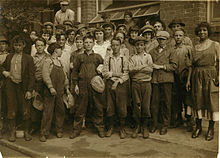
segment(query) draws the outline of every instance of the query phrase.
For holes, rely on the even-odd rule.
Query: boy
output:
[[[43,95],[44,85],[42,75],[42,71],[43,65],[45,61],[45,60],[49,55],[44,51],[46,47],[46,40],[43,38],[37,38],[35,41],[35,45],[37,52],[33,57],[34,64],[35,68],[35,83],[34,88],[35,92],[34,96],[37,92],[40,96],[41,100],[43,100],[44,93]],[[32,126],[31,133],[35,132],[40,127],[40,123],[42,115],[42,112],[32,107],[32,113],[31,117],[32,121]]]
[[[15,134],[15,129],[16,125],[15,121],[18,110],[21,110],[22,112],[25,128],[24,137],[26,141],[30,141],[32,139],[30,135],[29,136],[30,116],[30,101],[32,94],[31,96],[34,86],[35,79],[34,76],[34,64],[33,59],[30,55],[26,54],[23,52],[25,47],[25,40],[20,36],[18,35],[13,38],[12,43],[14,49],[14,53],[12,53],[7,56],[5,61],[1,67],[0,72],[2,74],[6,77],[6,94],[7,106],[8,110],[7,114],[9,130],[10,134],[9,133],[9,138],[8,140],[12,142],[16,141]]]
[[[110,137],[112,135],[113,131],[113,126],[114,122],[113,117],[117,111],[118,116],[120,123],[120,132],[119,134],[121,139],[123,139],[126,137],[126,133],[124,128],[125,124],[125,120],[127,115],[127,102],[128,98],[127,89],[129,83],[128,81],[129,77],[128,72],[128,63],[127,58],[123,55],[120,53],[121,42],[119,38],[113,38],[111,41],[111,47],[113,51],[112,55],[106,56],[105,60],[104,61],[104,65],[102,74],[107,80],[106,84],[107,102],[107,109],[106,114],[108,118],[109,125],[108,126],[108,130],[106,133],[106,137]]]
[[[174,72],[177,66],[177,60],[175,55],[167,45],[169,37],[169,33],[166,31],[158,31],[156,35],[157,41],[158,39],[159,46],[151,51],[150,52],[151,57],[152,55],[153,63],[153,67],[154,69],[152,77],[152,104],[151,102],[152,115],[154,124],[150,132],[155,132],[157,127],[158,127],[158,113],[160,110],[160,115],[162,119],[162,126],[160,131],[160,135],[165,135],[170,122],[171,110],[171,102],[172,96],[171,98],[172,90],[172,84],[174,81]],[[163,101],[163,104],[160,104],[161,101]]]
[[[192,53],[192,49],[189,45],[185,45],[183,41],[184,41],[185,35],[185,30],[181,28],[178,28],[174,33],[174,37],[176,44],[173,48],[175,55],[176,53],[177,59],[177,68],[174,75],[175,82],[174,83],[174,89],[175,95],[173,101],[174,101],[173,106],[171,112],[173,109],[173,119],[173,123],[174,127],[176,127],[182,123],[182,106],[184,103],[185,109],[187,109],[185,115],[187,119],[187,131],[192,131],[191,116],[191,112],[190,114],[191,109],[190,106],[186,107],[188,106],[186,105],[192,105],[192,102],[190,98],[191,94],[189,92],[187,93],[186,87],[186,83],[188,75],[188,73],[187,73],[189,70],[185,61],[190,58]]]
[[[93,77],[98,75],[97,71],[97,67],[101,64],[103,64],[103,60],[101,56],[100,55],[95,53],[92,49],[94,45],[94,37],[89,35],[88,35],[83,38],[84,45],[84,53],[76,56],[76,62],[74,63],[72,77],[73,84],[75,88],[75,92],[78,96],[77,100],[77,106],[75,114],[73,129],[73,131],[70,137],[72,139],[80,135],[83,119],[85,117],[88,106],[92,107],[95,113],[93,113],[93,117],[94,117],[93,121],[96,128],[97,128],[99,137],[103,138],[105,135],[104,136],[103,114],[103,106],[100,102],[100,98],[102,94],[95,91],[91,86],[90,82]]]
[[[6,113],[6,102],[5,85],[5,81],[3,77],[1,77],[0,80],[0,139],[2,138],[3,122],[4,121],[6,116],[5,117]],[[8,42],[6,38],[4,36],[0,36],[0,65],[2,65],[2,64],[5,60],[8,54],[9,54],[7,50],[8,46]]]
[[[49,135],[50,130],[53,116],[53,113],[55,113],[56,134],[57,138],[62,138],[63,134],[62,127],[63,129],[63,124],[65,116],[65,108],[63,102],[63,97],[64,91],[65,89],[67,94],[70,94],[68,80],[63,67],[60,60],[58,59],[62,54],[62,48],[59,44],[55,43],[53,43],[48,47],[48,51],[51,55],[51,57],[48,57],[43,64],[42,73],[43,80],[47,87],[47,88],[44,89],[44,102],[45,106],[44,107],[43,116],[41,124],[41,130],[40,141],[42,142],[46,142],[47,138]]]
[[[132,138],[136,138],[140,127],[141,125],[143,129],[143,138],[146,138],[145,139],[149,137],[149,134],[148,127],[151,115],[150,110],[151,87],[151,74],[153,71],[153,67],[152,69],[153,64],[152,59],[150,54],[148,54],[144,51],[146,39],[144,37],[138,36],[135,41],[135,45],[137,50],[137,54],[132,56],[129,62],[129,70],[131,74],[132,86],[132,96],[134,105],[133,110],[133,116],[135,121],[136,127],[133,132],[132,134]]]

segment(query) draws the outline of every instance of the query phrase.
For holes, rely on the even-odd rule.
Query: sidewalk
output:
[[[20,138],[15,140],[17,141],[13,143],[7,141],[7,136],[0,140],[0,143],[20,152],[24,153],[32,157],[43,157],[47,156],[52,157],[63,157],[64,155],[68,157],[90,157],[118,157],[118,155],[127,155],[131,154],[135,151],[142,153],[147,149],[143,146],[148,146],[150,142],[153,147],[153,142],[160,144],[167,144],[167,150],[170,150],[169,145],[184,147],[200,152],[201,151],[211,153],[218,153],[218,132],[219,126],[217,121],[215,128],[215,136],[214,140],[210,141],[205,141],[205,134],[207,130],[208,122],[207,120],[203,120],[203,131],[199,138],[195,139],[191,139],[191,133],[186,131],[183,126],[182,128],[169,129],[167,134],[163,136],[159,135],[159,131],[153,134],[150,134],[150,139],[143,139],[140,133],[138,138],[136,139],[129,138],[132,132],[130,128],[125,131],[128,133],[128,138],[124,139],[120,139],[116,129],[114,133],[111,138],[104,138],[102,139],[97,136],[96,132],[91,129],[83,130],[80,136],[74,139],[69,139],[70,129],[65,129],[64,136],[63,138],[57,138],[52,132],[47,142],[43,143],[39,141],[39,134],[33,135],[33,140],[29,142],[24,141],[24,139]],[[184,149],[180,152],[184,153]]]

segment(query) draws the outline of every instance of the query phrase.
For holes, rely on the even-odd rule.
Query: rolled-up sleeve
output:
[[[52,88],[53,88],[52,82],[50,76],[51,71],[53,66],[52,60],[49,58],[47,58],[44,63],[43,66],[42,70],[42,74],[43,80],[49,89]]]

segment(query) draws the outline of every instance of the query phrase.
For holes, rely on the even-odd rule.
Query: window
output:
[[[218,0],[216,1],[212,1],[210,2],[209,0],[208,4],[208,8],[207,13],[208,17],[207,17],[208,19],[208,23],[209,21],[211,25],[214,26],[220,26],[220,1]]]

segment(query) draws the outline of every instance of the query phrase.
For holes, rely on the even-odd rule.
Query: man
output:
[[[75,12],[70,9],[68,9],[69,4],[69,0],[60,0],[60,4],[61,10],[60,10],[55,14],[54,23],[55,26],[59,24],[64,24],[62,23],[66,20],[69,20],[73,22],[74,22],[75,16]]]
[[[111,23],[105,23],[105,25],[104,23],[102,27],[105,31],[105,37],[106,39],[105,40],[110,43],[111,43],[111,39],[113,38],[113,34],[115,29],[115,26]]]

